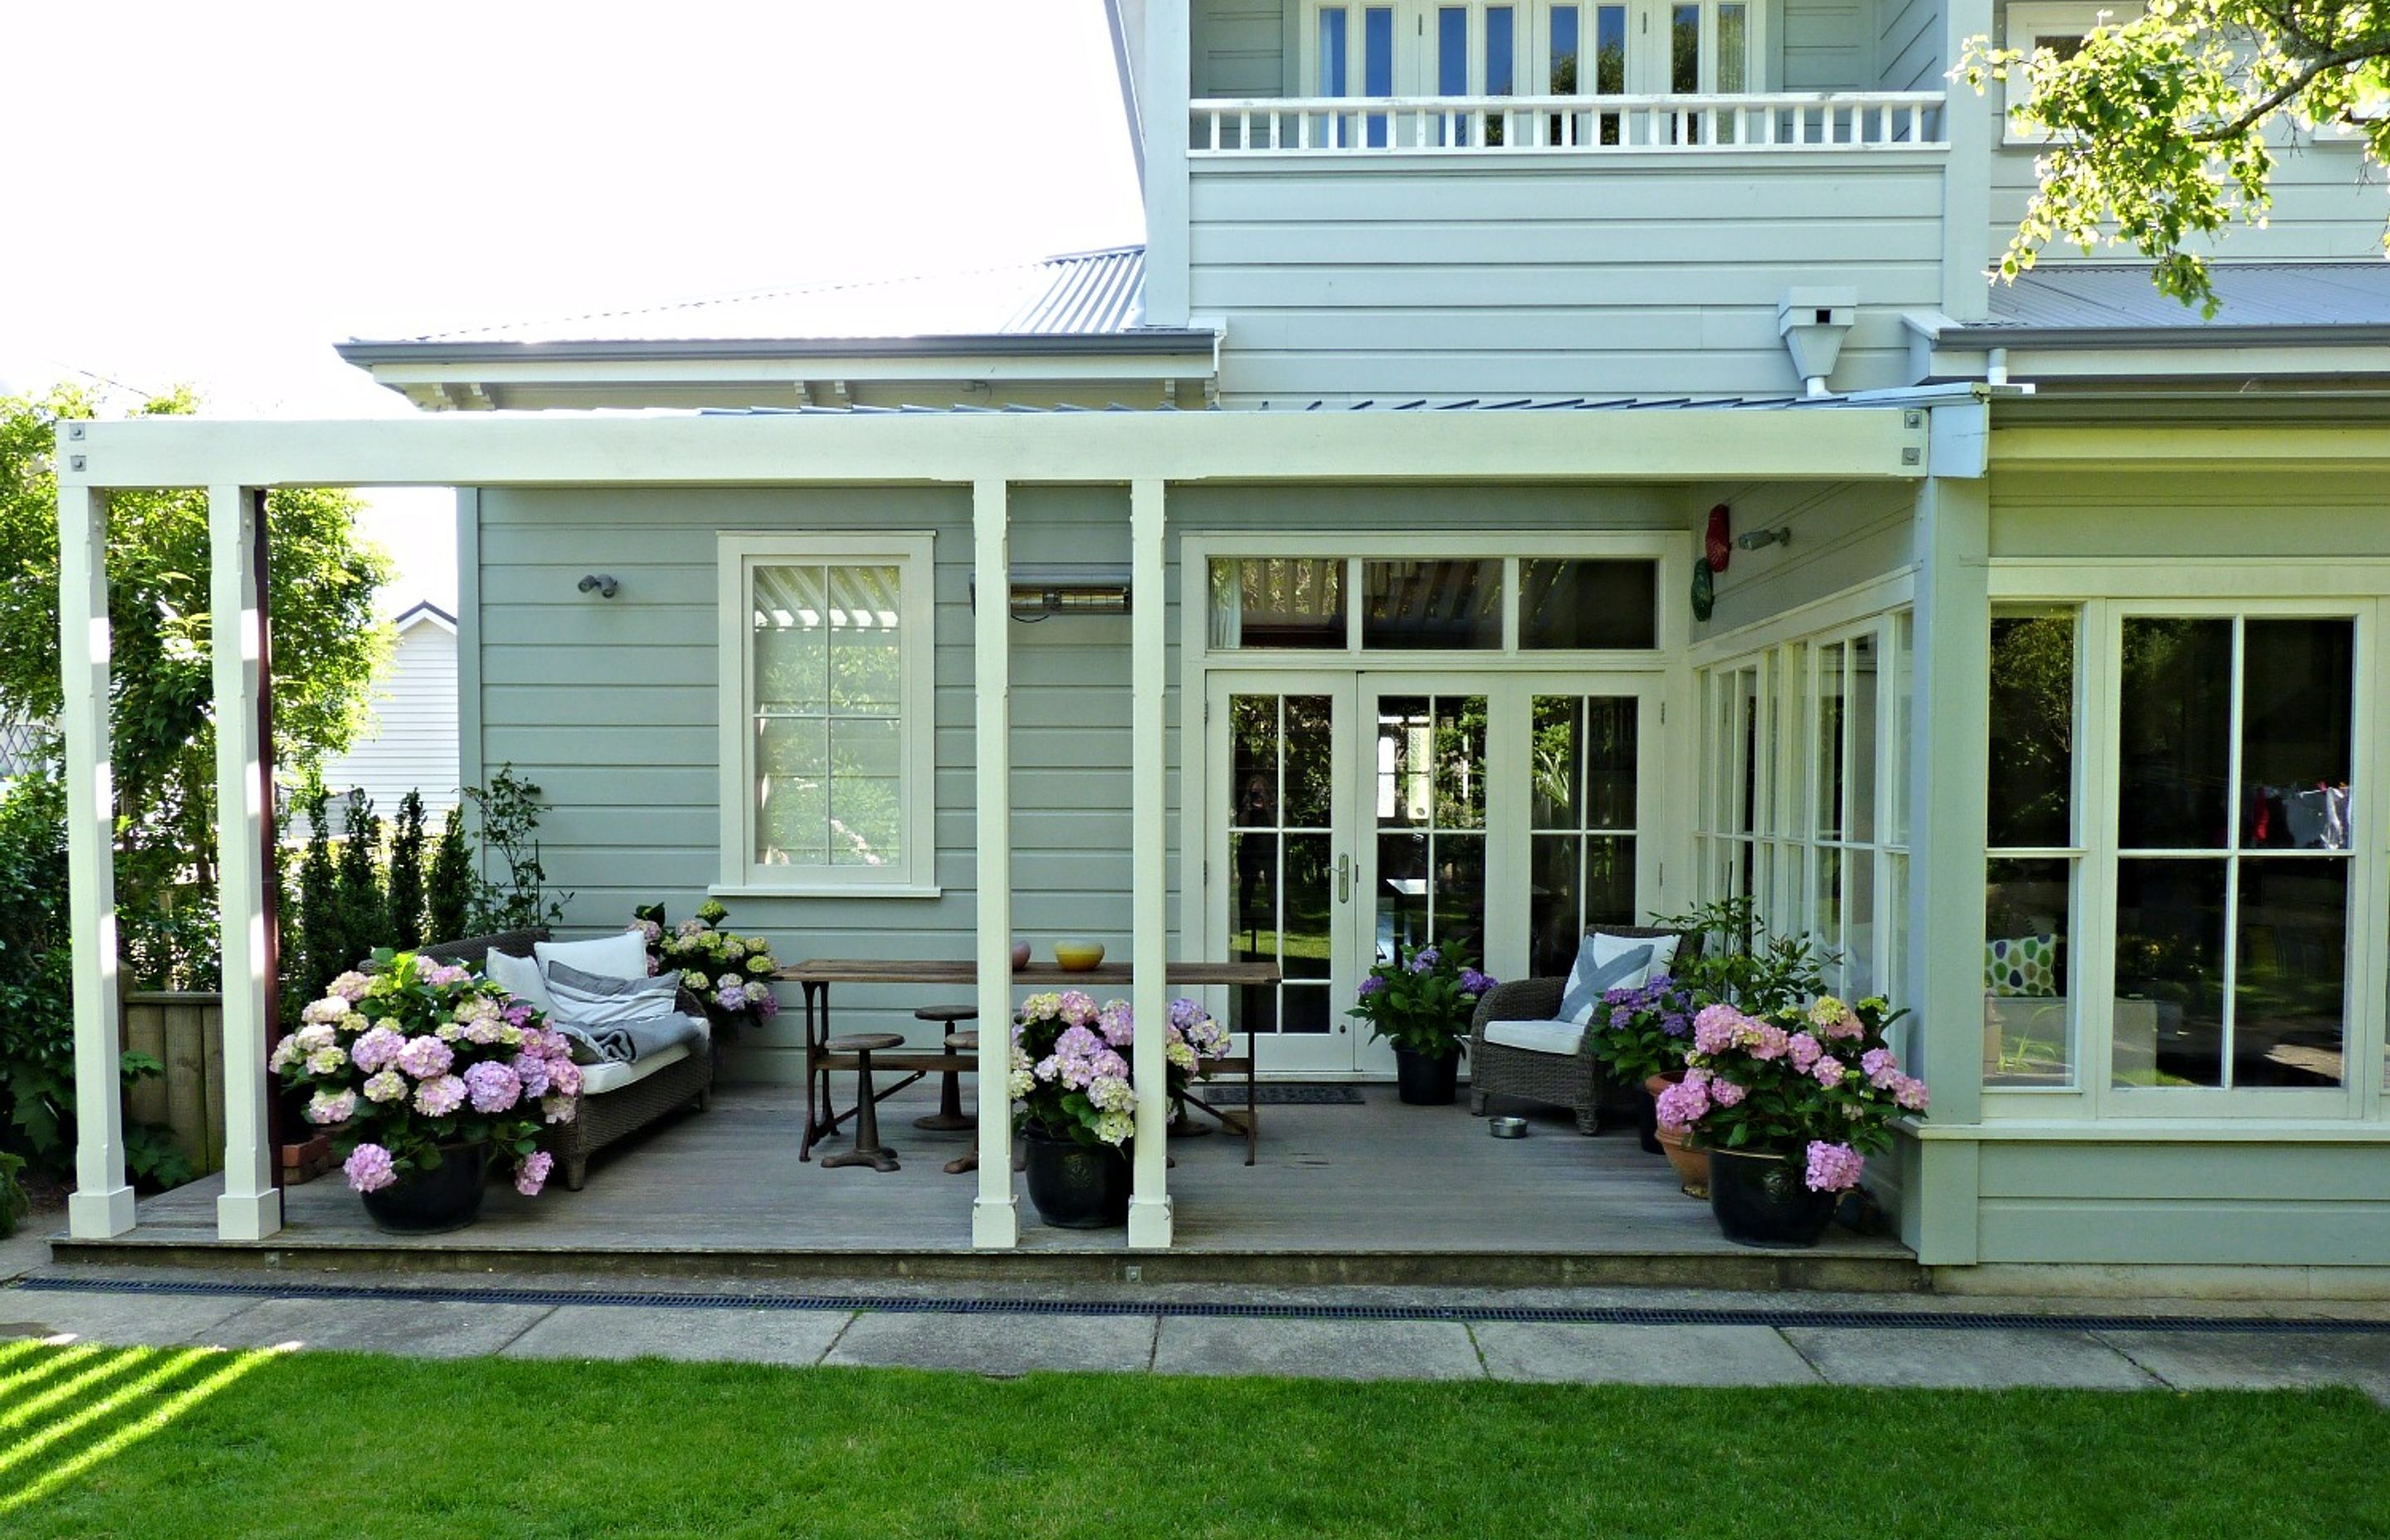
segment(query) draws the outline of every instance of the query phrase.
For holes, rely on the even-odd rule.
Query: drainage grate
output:
[[[24,1291],[513,1304],[838,1311],[932,1315],[1005,1315],[1090,1317],[1165,1315],[1213,1318],[1362,1320],[1571,1325],[1741,1326],[1955,1330],[2120,1331],[2269,1334],[2310,1332],[2352,1335],[2390,1334],[2390,1319],[2225,1317],[2129,1314],[2020,1314],[1948,1310],[1882,1311],[1613,1306],[1381,1305],[1248,1302],[1060,1301],[777,1293],[748,1295],[628,1290],[600,1291],[455,1286],[400,1287],[329,1283],[199,1281],[38,1277],[9,1286]]]

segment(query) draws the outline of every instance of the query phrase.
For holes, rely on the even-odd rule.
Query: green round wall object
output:
[[[1715,599],[1714,569],[1705,556],[1693,565],[1690,597],[1692,614],[1696,621],[1707,622],[1713,613]]]

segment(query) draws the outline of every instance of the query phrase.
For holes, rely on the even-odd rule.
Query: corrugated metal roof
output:
[[[2012,284],[1991,287],[1988,316],[1964,331],[2029,328],[2065,331],[2131,329],[2216,331],[2255,327],[2352,327],[2390,325],[2390,260],[2353,263],[2217,263],[2210,268],[2220,308],[2211,320],[2154,289],[2146,263],[2059,263],[2029,269]]]
[[[1144,248],[1138,244],[966,271],[816,284],[530,322],[429,333],[406,340],[422,343],[698,341],[905,339],[925,337],[1091,337],[1135,333],[1141,299]]]
[[[1291,412],[1775,410],[1921,406],[1966,399],[2014,398],[2029,392],[2023,387],[1988,387],[1977,382],[1960,382],[1819,396],[1534,398],[1432,400],[1428,399],[1295,402],[1260,409],[1282,414]],[[1093,412],[1176,412],[1177,406],[1131,406],[1036,405],[1015,404],[996,407],[956,404],[754,406],[699,408],[697,416],[861,416],[1064,415]]]

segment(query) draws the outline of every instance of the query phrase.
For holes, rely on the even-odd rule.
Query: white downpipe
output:
[[[119,989],[116,909],[113,876],[114,807],[109,706],[112,647],[107,588],[107,499],[103,494],[60,475],[58,488],[60,623],[77,1131],[76,1189],[69,1200],[69,1232],[77,1238],[100,1239],[122,1234],[135,1225],[135,1195],[126,1181],[119,1084]],[[60,465],[79,462],[61,443]]]
[[[209,489],[212,672],[217,735],[217,821],[225,1084],[225,1189],[218,1199],[218,1235],[227,1240],[260,1240],[282,1227],[280,1194],[273,1186],[268,1128],[266,947],[259,709],[265,616],[255,581],[257,543],[263,538],[251,491],[238,485],[215,485]]]

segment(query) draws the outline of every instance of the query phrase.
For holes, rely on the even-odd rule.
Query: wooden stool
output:
[[[950,1053],[975,1053],[979,1046],[979,1033],[975,1030],[949,1033],[944,1041]],[[946,1174],[957,1174],[976,1170],[980,1161],[976,1138],[971,1150],[945,1163],[944,1169]],[[959,1101],[956,1076],[950,1072],[947,1080],[945,1096]],[[964,1118],[965,1125],[976,1127],[976,1118]],[[926,1127],[931,1126],[931,1119],[922,1119],[919,1125]]]
[[[928,1131],[957,1131],[974,1127],[977,1120],[962,1111],[958,1071],[949,1070],[943,1072],[939,1111],[915,1119],[915,1126]],[[977,1012],[974,1007],[934,1006],[917,1008],[913,1015],[921,1021],[948,1024],[976,1020]],[[957,1051],[957,1039],[968,1035],[971,1050],[977,1047],[976,1033],[960,1033],[949,1032],[944,1041],[949,1053]]]
[[[824,1159],[821,1163],[826,1168],[866,1164],[881,1173],[899,1170],[896,1152],[880,1143],[870,1056],[875,1051],[902,1047],[905,1040],[900,1033],[875,1033],[846,1035],[831,1039],[826,1046],[834,1054],[853,1054],[857,1059],[857,1104],[854,1147],[849,1150]]]

